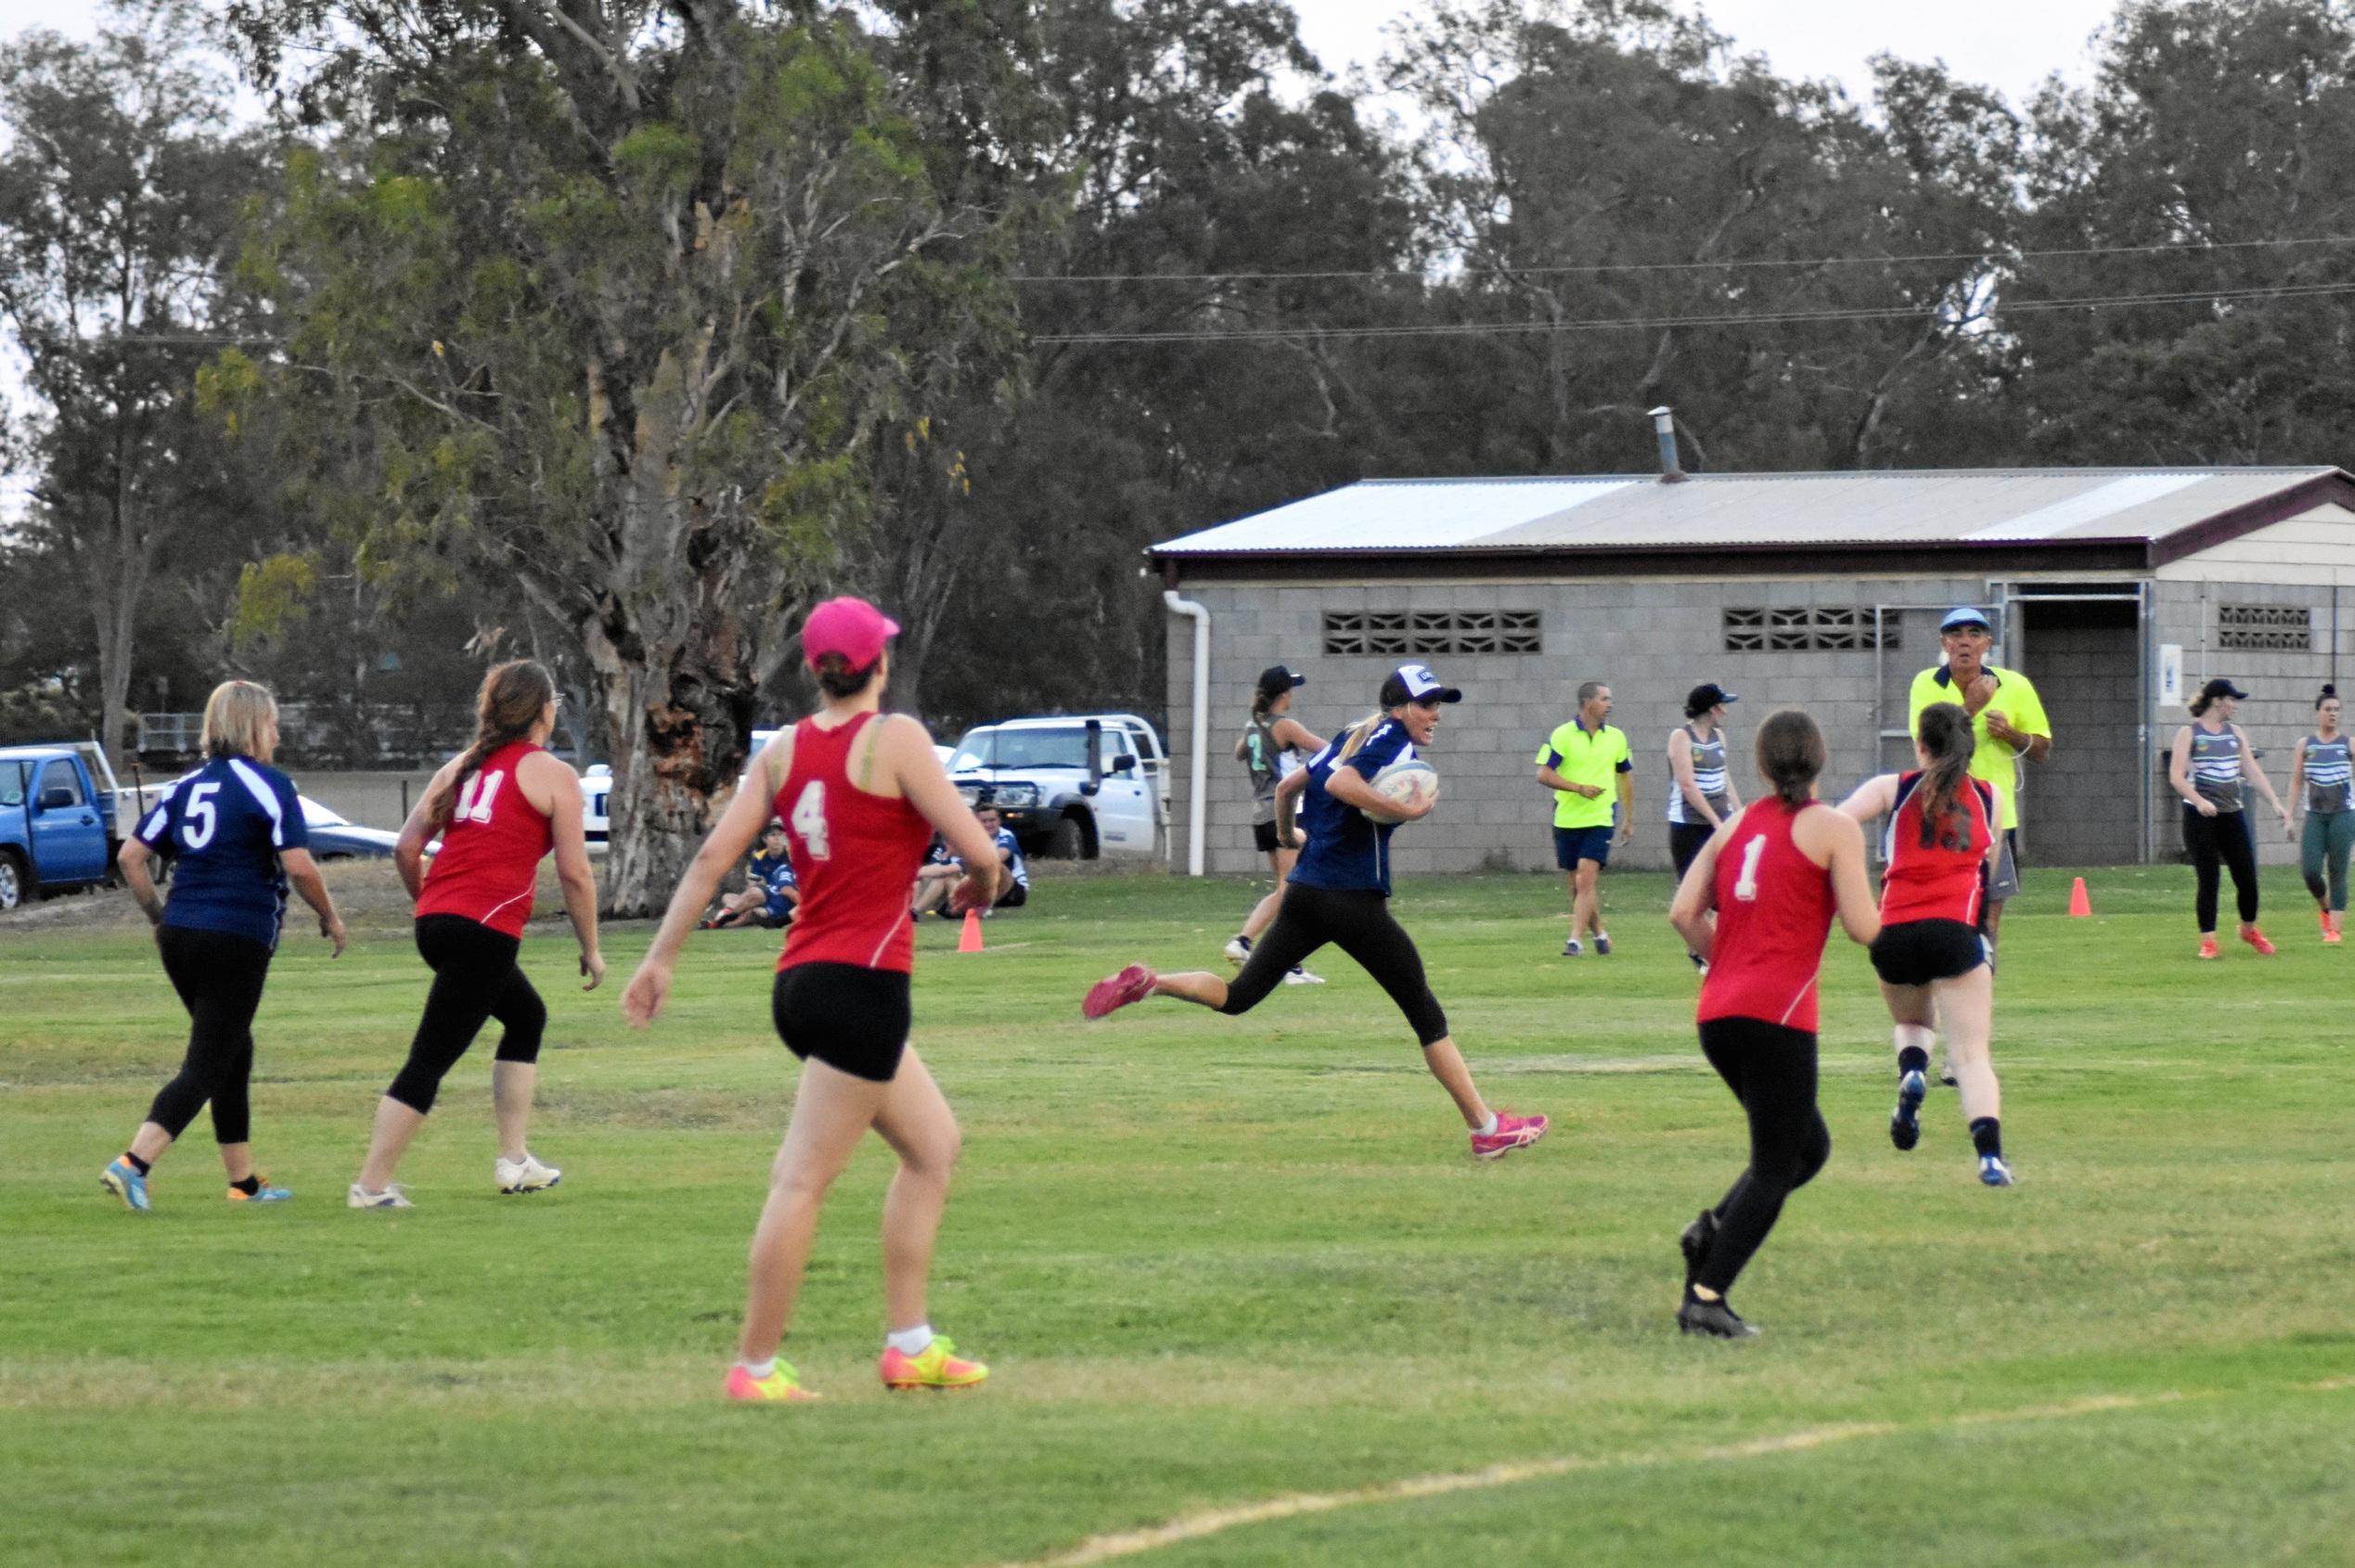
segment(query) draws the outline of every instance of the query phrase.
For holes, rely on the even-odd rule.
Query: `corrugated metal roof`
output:
[[[1654,477],[1366,481],[1155,546],[1156,556],[1445,550],[1706,549],[1740,546],[1906,546],[1981,541],[2024,543],[2151,542],[2341,470],[2310,468],[2145,470],[1930,470],[1790,474],[1707,474],[1669,485]]]

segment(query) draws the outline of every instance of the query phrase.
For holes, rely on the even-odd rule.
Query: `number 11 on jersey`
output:
[[[822,860],[830,858],[828,827],[825,813],[825,786],[822,780],[809,782],[790,812],[790,827],[802,839],[812,858]]]

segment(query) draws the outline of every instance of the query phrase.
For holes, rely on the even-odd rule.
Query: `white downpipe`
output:
[[[1165,590],[1164,600],[1170,610],[1190,617],[1194,622],[1194,647],[1188,826],[1189,841],[1188,874],[1196,878],[1205,874],[1205,846],[1207,750],[1209,726],[1209,662],[1211,615],[1206,606],[1186,598],[1174,589]]]

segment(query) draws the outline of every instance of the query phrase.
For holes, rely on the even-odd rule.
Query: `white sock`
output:
[[[1495,1134],[1499,1125],[1499,1119],[1498,1113],[1491,1110],[1484,1123],[1476,1131],[1478,1136],[1487,1136]]]
[[[910,1356],[920,1355],[931,1343],[935,1335],[927,1322],[907,1330],[889,1331],[886,1338],[887,1347]]]
[[[763,1381],[773,1375],[776,1369],[777,1359],[773,1356],[759,1362],[744,1362],[740,1363],[754,1381]]]

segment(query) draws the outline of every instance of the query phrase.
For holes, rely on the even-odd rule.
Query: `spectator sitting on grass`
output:
[[[748,926],[775,930],[790,925],[800,896],[790,857],[786,830],[782,823],[773,818],[765,829],[760,848],[748,857],[745,887],[739,893],[723,897],[718,912],[705,923],[705,929],[716,930]]]
[[[998,811],[984,799],[975,809],[981,827],[995,840],[1001,864],[1007,868],[1008,881],[991,911],[1019,907],[1027,901],[1028,885],[1027,864],[1014,834],[1003,826]],[[945,919],[948,915],[944,904],[946,893],[964,874],[964,867],[936,842],[933,853],[935,857],[920,868],[911,898],[911,910],[919,918],[929,909],[937,909]]]

